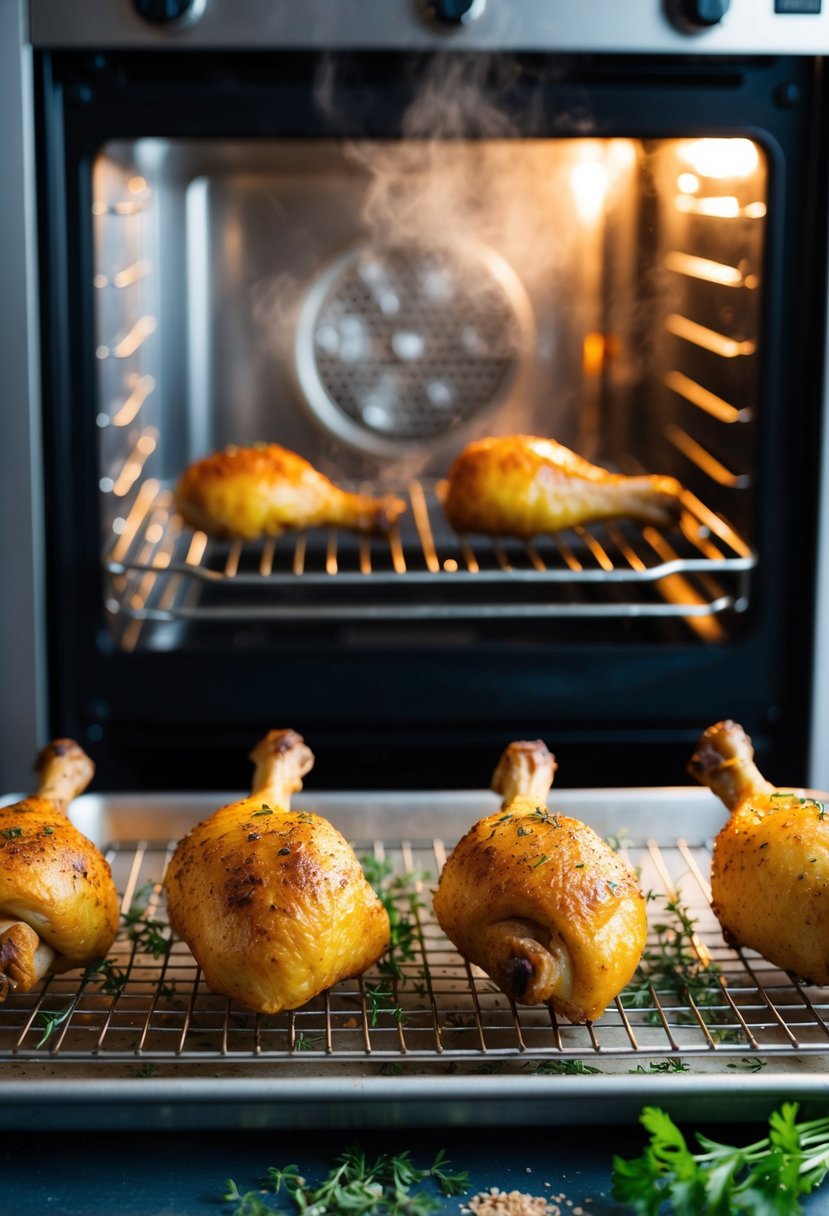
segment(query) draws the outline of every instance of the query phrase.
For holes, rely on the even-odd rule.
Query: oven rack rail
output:
[[[678,901],[694,923],[688,964],[704,978],[693,990],[638,983],[640,973],[621,997],[594,1024],[570,1025],[545,1007],[517,1007],[499,992],[484,973],[461,959],[433,920],[429,891],[447,853],[442,840],[417,842],[372,842],[357,852],[386,860],[396,875],[408,875],[418,894],[414,914],[416,948],[411,958],[399,962],[399,979],[379,967],[337,985],[298,1010],[265,1018],[210,992],[184,943],[169,939],[161,883],[174,844],[121,843],[107,853],[127,911],[143,891],[151,891],[147,911],[162,939],[155,957],[143,941],[121,935],[111,953],[118,985],[106,992],[102,972],[56,976],[29,994],[14,994],[0,1008],[0,1059],[79,1065],[129,1064],[143,1069],[208,1061],[230,1072],[240,1065],[329,1073],[332,1065],[347,1066],[360,1075],[405,1071],[488,1073],[525,1069],[536,1073],[626,1072],[758,1070],[787,1060],[801,1072],[810,1067],[829,1068],[829,989],[812,988],[748,951],[726,947],[710,906],[709,846],[680,840],[670,847],[648,842],[622,850],[639,871],[644,889],[652,893],[648,950],[654,950],[657,925],[669,918],[667,901]]]
[[[690,492],[684,492],[681,523],[670,531],[624,522],[577,528],[529,542],[485,536],[457,535],[442,516],[438,484],[412,480],[403,492],[408,509],[388,537],[358,537],[339,529],[313,529],[259,542],[218,542],[188,528],[174,509],[171,487],[152,479],[143,483],[102,560],[107,579],[106,604],[110,616],[135,621],[271,621],[283,619],[410,619],[498,617],[591,617],[670,616],[694,619],[745,610],[756,555],[737,531]]]

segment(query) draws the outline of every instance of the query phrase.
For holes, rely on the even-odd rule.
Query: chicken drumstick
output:
[[[673,478],[659,475],[623,476],[592,464],[552,439],[521,435],[483,438],[466,446],[450,468],[443,508],[451,525],[459,532],[478,532],[527,538],[605,519],[625,518],[661,526],[673,525],[679,517],[681,485]]]
[[[0,1001],[5,999],[10,989],[26,993],[46,974],[88,964],[105,956],[114,941],[119,925],[119,905],[109,866],[97,848],[67,818],[68,803],[86,788],[95,770],[92,761],[73,740],[54,740],[38,757],[39,791],[14,805],[0,809]]]
[[[248,448],[232,446],[192,463],[181,476],[175,492],[176,507],[189,525],[220,538],[250,540],[265,536],[278,537],[286,531],[324,525],[333,525],[367,533],[387,533],[405,506],[404,501],[391,497],[376,498],[341,490],[299,455],[276,444],[263,444]]]
[[[710,787],[732,814],[716,838],[712,860],[711,883],[713,907],[729,944],[753,948],[771,962],[816,983],[829,984],[829,822],[824,804],[795,792],[778,790],[761,775],[755,765],[751,741],[739,725],[725,720],[706,729],[689,764],[689,771],[702,783]]]
[[[302,788],[302,778],[313,766],[313,755],[296,731],[270,731],[250,755],[256,766],[252,796],[218,810],[179,843],[165,876],[170,924],[187,943],[212,991],[238,1000],[258,1012],[270,1014],[296,1008],[340,980],[362,973],[388,948],[390,933],[388,914],[364,876],[350,845],[328,821],[315,814],[289,810],[291,794]]]
[[[596,1020],[632,977],[644,947],[646,932],[645,900],[629,867],[593,830],[578,820],[549,812],[546,803],[556,763],[542,741],[511,743],[494,773],[492,788],[505,798],[501,810],[479,821],[458,843],[445,864],[433,902],[439,924],[463,956],[484,969],[509,997],[529,1006],[545,1002],[574,1022]]]

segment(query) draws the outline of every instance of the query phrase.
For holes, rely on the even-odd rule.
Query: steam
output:
[[[391,260],[404,254],[434,276],[437,291],[442,279],[461,305],[473,299],[477,316],[499,317],[505,345],[514,344],[515,362],[527,371],[506,400],[438,437],[403,461],[406,473],[417,473],[430,465],[443,467],[463,443],[481,433],[540,429],[539,414],[544,414],[544,432],[586,450],[578,435],[581,400],[581,344],[584,333],[601,327],[598,276],[602,258],[604,199],[596,198],[578,214],[573,184],[610,181],[613,160],[600,140],[529,138],[526,99],[522,100],[520,130],[508,105],[522,69],[506,56],[439,56],[415,62],[420,75],[413,100],[402,119],[401,139],[346,140],[320,148],[320,156],[332,155],[332,168],[350,182],[350,195],[344,187],[343,208],[355,205],[349,246],[365,248],[381,265],[385,250]],[[292,358],[290,345],[309,282],[284,272],[257,285],[253,309],[259,325],[279,346],[279,358]],[[358,108],[371,104],[371,93],[344,87],[342,60],[323,60],[316,82],[315,103],[330,120],[352,130],[364,124]],[[340,244],[310,260],[318,272],[344,250]],[[392,350],[413,351],[416,336],[402,332]],[[516,306],[514,323],[504,319],[505,282]],[[383,473],[392,481],[404,470],[386,458]]]

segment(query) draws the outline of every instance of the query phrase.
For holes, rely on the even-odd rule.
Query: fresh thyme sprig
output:
[[[646,947],[632,981],[621,995],[622,1004],[628,1008],[646,1008],[653,1003],[652,989],[658,992],[666,992],[683,1000],[690,997],[697,1006],[715,1006],[723,1001],[722,970],[720,966],[700,953],[695,928],[696,922],[678,896],[665,898],[665,907],[670,919],[652,926],[657,939],[654,945]],[[650,1017],[655,1023],[660,1020],[655,1010]],[[712,1016],[716,1016],[718,1011],[711,1009]]]
[[[376,1027],[380,1014],[391,1014],[398,1025],[402,1025],[406,1019],[406,1012],[395,998],[394,992],[391,986],[385,982],[374,986],[367,986],[364,991],[370,1010],[369,1022],[371,1027]]]
[[[420,890],[421,884],[430,879],[430,874],[418,870],[402,875],[394,875],[392,863],[387,859],[380,859],[367,855],[360,859],[364,874],[388,913],[390,924],[390,944],[388,954],[377,966],[380,971],[399,980],[404,979],[400,963],[414,961],[419,943],[419,932],[417,922],[418,912],[426,906],[421,897]]]
[[[798,1216],[802,1211],[798,1198],[813,1191],[823,1181],[829,1166],[829,1118],[797,1123],[798,1104],[786,1103],[770,1116],[768,1137],[742,1148],[717,1143],[698,1133],[694,1136],[702,1152],[693,1153],[671,1118],[659,1108],[645,1107],[640,1119],[651,1140],[639,1159],[613,1158],[613,1196],[629,1204],[639,1216],[655,1216],[668,1209],[676,1216],[735,1216],[741,1212],[765,1216]]]
[[[127,939],[134,943],[138,950],[151,954],[153,958],[157,959],[165,955],[170,945],[168,927],[162,920],[147,916],[149,903],[156,885],[151,880],[136,891],[128,911],[121,916]]]
[[[455,1196],[464,1192],[468,1185],[468,1172],[451,1173],[445,1152],[440,1150],[429,1169],[421,1169],[414,1165],[407,1151],[394,1156],[382,1155],[371,1162],[358,1146],[342,1153],[325,1179],[316,1187],[305,1181],[295,1164],[268,1170],[269,1188],[242,1193],[232,1179],[226,1182],[225,1202],[236,1204],[231,1216],[271,1216],[277,1210],[266,1203],[265,1197],[284,1192],[293,1203],[293,1210],[312,1216],[347,1213],[362,1216],[422,1216],[442,1210],[441,1200],[424,1189],[412,1189],[432,1178],[444,1196]]]

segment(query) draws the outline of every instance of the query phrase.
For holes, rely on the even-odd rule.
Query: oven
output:
[[[505,734],[543,734],[564,754],[563,784],[677,782],[700,724],[730,714],[745,723],[764,763],[807,777],[812,726],[822,719],[816,608],[825,299],[824,101],[819,50],[828,17],[797,4],[756,17],[737,1],[716,25],[649,7],[639,27],[621,28],[609,4],[563,22],[533,4],[517,19],[495,1],[460,15],[403,4],[274,11],[263,24],[255,6],[191,5],[173,22],[166,6],[90,8],[32,4],[23,68],[30,126],[7,190],[23,225],[8,251],[26,277],[28,312],[11,306],[10,360],[20,379],[5,450],[28,452],[4,480],[4,529],[25,630],[6,628],[13,757],[48,724],[89,744],[105,786],[225,787],[243,783],[238,758],[263,721],[296,722],[329,758],[318,778],[325,786],[473,786]],[[672,474],[683,484],[682,520],[670,529],[614,522],[521,541],[452,531],[441,509],[440,488],[455,455],[473,439],[513,433],[548,436],[613,471]],[[213,541],[176,514],[171,491],[186,464],[220,448],[273,441],[299,453],[338,484],[396,493],[407,508],[388,538],[317,528],[249,544]]]
[[[371,1005],[367,980],[268,1025],[207,992],[181,942],[160,959],[121,943],[133,987],[112,997],[70,974],[22,1001],[2,1041],[24,1068],[12,1098],[56,1125],[81,1092],[96,1103],[91,1120],[157,1121],[243,1122],[252,1103],[271,1124],[319,1123],[332,1096],[372,1108],[367,1120],[594,1121],[597,1093],[611,1118],[627,1119],[661,1082],[628,1077],[631,1061],[707,1058],[712,1080],[678,1080],[672,1094],[710,1115],[756,1114],[756,1100],[819,1093],[827,1040],[826,1007],[792,977],[735,959],[719,939],[708,903],[707,843],[722,815],[705,794],[676,791],[701,728],[726,716],[742,721],[770,778],[829,789],[829,444],[826,425],[827,143],[825,72],[829,10],[818,0],[702,0],[638,5],[635,19],[611,0],[561,10],[543,0],[363,0],[263,6],[251,0],[0,1],[0,51],[3,291],[0,527],[5,593],[0,599],[1,788],[26,788],[35,747],[54,734],[76,736],[97,762],[96,792],[79,805],[78,820],[109,852],[126,905],[149,881],[155,911],[164,867],[177,836],[248,779],[245,755],[268,726],[295,725],[317,752],[312,803],[365,848],[407,874],[435,873],[478,806],[494,761],[508,739],[544,737],[558,754],[562,807],[609,833],[631,827],[630,855],[668,899],[685,892],[727,977],[714,1026],[693,1002],[617,1008],[603,1027],[566,1027],[504,1009],[426,921],[418,928],[430,989],[405,1026]],[[453,530],[444,509],[446,480],[458,452],[483,436],[547,436],[616,474],[664,473],[681,483],[681,515],[669,526],[616,519],[525,539]],[[384,537],[319,526],[248,542],[217,539],[185,522],[174,489],[185,467],[215,450],[275,443],[298,453],[341,488],[400,497],[406,509]],[[576,1066],[603,1053],[612,1065],[587,1095],[580,1077],[485,1077],[488,1063]],[[726,1069],[757,1050],[778,1062],[759,1088],[732,1076],[728,1103],[711,1105]],[[117,1070],[140,1061],[175,1069],[151,1088]],[[50,1001],[70,1010],[48,1047],[37,1041]],[[44,1051],[68,1062],[53,1084],[37,1078]],[[70,1084],[73,1065],[93,1060],[112,1071]],[[221,1113],[202,1082],[204,1066],[222,1076]]]

